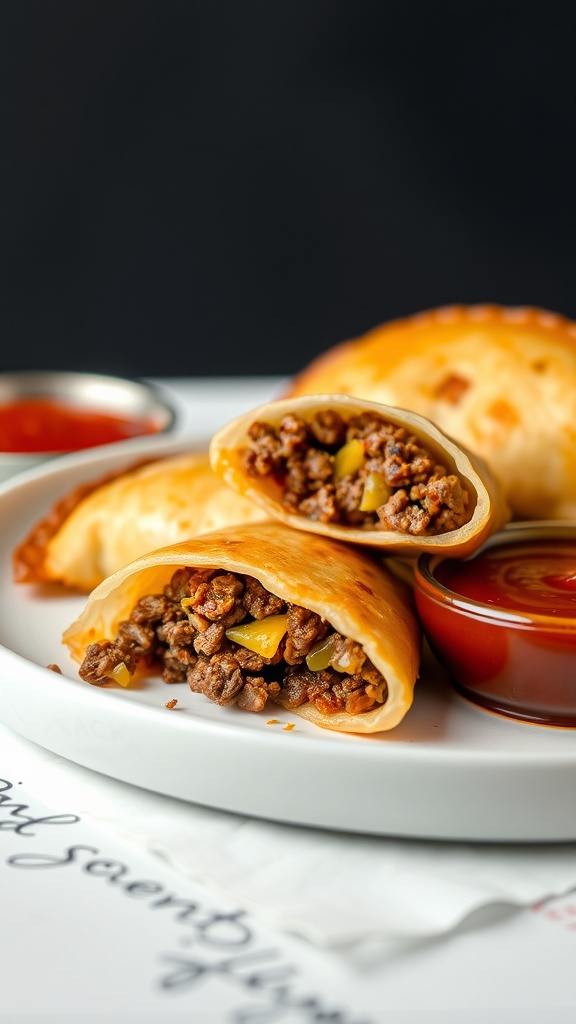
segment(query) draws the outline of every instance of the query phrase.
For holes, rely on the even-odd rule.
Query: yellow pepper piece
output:
[[[392,490],[382,473],[376,472],[372,472],[367,475],[361,500],[359,506],[359,511],[374,511],[382,505],[386,503],[392,494]]]
[[[363,442],[357,439],[353,439],[347,443],[337,451],[334,457],[334,477],[337,482],[346,476],[357,472],[362,466],[364,462],[364,447]]]
[[[131,675],[123,661],[112,670],[112,676],[117,683],[123,687],[129,687]]]
[[[307,667],[312,671],[320,671],[326,669],[330,664],[331,659],[333,655],[335,635],[334,633],[312,647],[306,658]]]
[[[231,627],[226,632],[226,637],[244,647],[266,658],[270,658],[274,656],[287,629],[287,614],[270,615],[263,619]]]

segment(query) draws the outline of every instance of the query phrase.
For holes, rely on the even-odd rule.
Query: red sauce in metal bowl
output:
[[[416,572],[416,605],[431,647],[462,693],[477,704],[509,716],[542,724],[576,728],[576,528],[570,536],[552,536],[554,529],[541,537],[526,538],[526,531],[497,538],[473,558],[461,561],[422,556]]]
[[[14,453],[55,453],[76,451],[133,437],[157,432],[158,427],[151,419],[140,417],[125,417],[102,412],[87,410],[52,399],[36,398],[25,398],[0,406],[0,451]]]

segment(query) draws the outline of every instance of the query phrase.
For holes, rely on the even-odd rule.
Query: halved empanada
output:
[[[401,721],[412,702],[420,655],[420,631],[408,589],[368,555],[351,546],[289,528],[275,521],[224,529],[160,549],[136,560],[107,579],[92,593],[81,616],[65,631],[63,640],[80,666],[81,678],[96,685],[127,684],[140,664],[157,664],[167,682],[187,681],[191,689],[222,705],[236,705],[240,710],[261,711],[269,700],[322,727],[347,732],[371,733],[391,729]]]
[[[509,511],[494,477],[481,460],[462,449],[424,418],[413,412],[341,395],[315,395],[274,401],[244,414],[220,430],[211,441],[210,454],[213,470],[241,495],[256,502],[266,513],[295,528],[396,553],[416,555],[419,551],[439,551],[448,556],[467,556],[509,519]]]
[[[490,306],[457,306],[435,310],[378,326],[365,335],[332,348],[307,366],[288,387],[292,396],[335,392],[412,409],[430,419],[457,441],[486,460],[499,479],[515,518],[576,518],[576,324],[556,314],[532,308],[505,308]]]

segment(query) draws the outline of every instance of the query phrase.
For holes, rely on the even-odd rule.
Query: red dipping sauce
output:
[[[159,428],[152,419],[141,417],[125,417],[82,408],[53,399],[41,398],[24,398],[0,406],[0,451],[11,453],[55,453],[70,452],[127,439],[133,437],[157,432]]]
[[[445,561],[436,567],[435,578],[450,590],[479,602],[530,614],[576,618],[576,540],[543,540],[492,547],[468,561]]]
[[[428,555],[420,557],[416,574],[416,605],[432,650],[447,669],[457,688],[472,701],[499,713],[537,723],[569,727],[576,727],[576,527],[565,524],[513,524],[489,541],[478,554],[466,560],[450,560]]]

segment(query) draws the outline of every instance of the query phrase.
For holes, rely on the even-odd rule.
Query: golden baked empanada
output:
[[[37,523],[29,535],[13,553],[14,576],[17,582],[58,582],[88,591],[127,562],[155,548],[233,523],[261,521],[266,515],[252,503],[235,495],[212,471],[206,453],[187,453],[159,459],[126,471],[93,486],[86,484],[63,497],[44,519]]]
[[[140,663],[157,665],[167,682],[187,681],[192,690],[224,706],[235,704],[240,710],[261,711],[270,700],[326,729],[364,734],[389,730],[401,721],[411,704],[420,659],[420,632],[409,589],[359,549],[272,522],[227,528],[157,550],[130,563],[93,591],[81,616],[64,633],[63,640],[80,666],[80,677],[97,686],[127,685]]]
[[[305,396],[273,401],[239,417],[220,430],[209,444],[212,467],[241,496],[253,500],[268,514],[294,528],[380,549],[385,553],[417,555],[421,551],[436,551],[449,556],[466,556],[509,519],[509,510],[494,476],[482,460],[457,445],[427,419],[413,412],[347,396],[334,394]]]
[[[305,368],[289,386],[288,393],[295,396],[318,393],[337,392],[412,409],[434,421],[443,431],[487,461],[500,480],[516,518],[576,518],[576,324],[556,314],[532,308],[505,308],[492,306],[451,306],[384,324],[361,337],[332,348]]]

